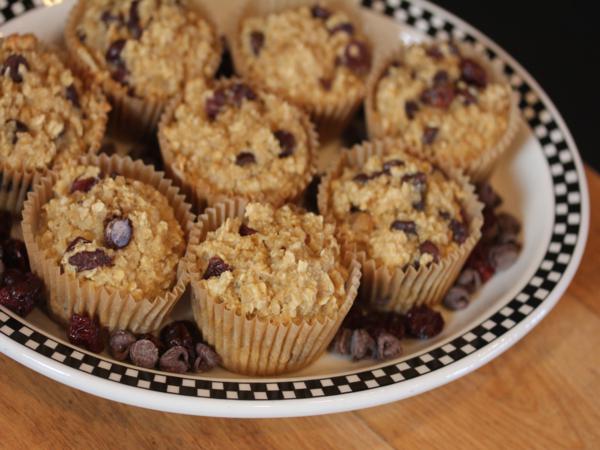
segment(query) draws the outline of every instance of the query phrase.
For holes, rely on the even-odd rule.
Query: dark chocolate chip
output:
[[[426,89],[421,93],[420,98],[421,102],[436,108],[447,109],[455,98],[455,89],[453,85],[449,83],[442,84],[436,85]]]
[[[480,201],[487,207],[492,209],[496,208],[502,204],[502,199],[498,193],[494,190],[490,183],[485,182],[477,186],[477,193]]]
[[[392,230],[396,230],[404,232],[406,234],[412,234],[417,235],[416,224],[414,221],[396,220],[391,224],[390,229]]]
[[[121,53],[123,49],[126,44],[126,39],[119,39],[112,42],[106,52],[105,57],[106,61],[112,64],[116,64],[117,65],[122,64]]]
[[[518,244],[513,242],[509,242],[507,243],[494,245],[489,248],[488,258],[491,266],[497,271],[505,270],[511,266],[515,262],[519,255],[520,248]]]
[[[79,244],[83,244],[92,242],[83,237],[79,236],[78,236],[68,244],[66,248],[65,253],[67,253],[71,251]]]
[[[158,348],[152,340],[148,339],[140,339],[131,345],[129,351],[129,355],[132,362],[137,366],[150,369],[155,367],[159,357],[159,352]]]
[[[129,218],[115,217],[106,221],[104,233],[105,244],[108,248],[117,249],[124,249],[130,242],[133,235],[133,226],[131,221]]]
[[[439,248],[432,242],[428,240],[424,242],[419,246],[419,251],[423,254],[429,254],[433,257],[433,261],[437,263],[438,261],[439,263],[440,255]]]
[[[496,215],[496,221],[498,225],[499,230],[499,234],[503,242],[515,241],[521,229],[521,224],[517,218],[510,214],[502,212]]]
[[[189,369],[189,353],[185,347],[181,346],[174,346],[166,351],[159,359],[159,366],[161,370],[176,373],[186,373]]]
[[[94,269],[99,267],[112,266],[113,262],[112,258],[101,249],[97,249],[92,251],[83,251],[75,254],[69,257],[68,262],[70,265],[74,266],[77,272],[80,272]]]
[[[469,293],[473,293],[478,290],[482,283],[481,277],[478,271],[469,267],[465,267],[457,279],[456,284],[466,289]]]
[[[240,152],[236,157],[235,163],[239,166],[244,166],[256,163],[256,159],[253,153],[249,152]]]
[[[351,355],[351,341],[353,330],[343,327],[339,329],[330,345],[330,350],[334,352],[338,353],[342,355]]]
[[[316,4],[311,7],[311,14],[313,18],[321,19],[322,20],[326,20],[331,16],[331,12],[326,8],[318,4]]]
[[[376,351],[374,355],[377,360],[387,360],[399,357],[402,353],[402,349],[400,341],[397,337],[392,334],[385,331],[381,331],[376,334]]]
[[[350,212],[353,213],[362,212],[362,210],[357,206],[353,204],[351,204],[350,208]]]
[[[66,89],[65,94],[66,98],[77,108],[80,108],[80,104],[79,97],[77,90],[74,84],[70,84]]]
[[[369,181],[370,177],[366,174],[364,173],[360,173],[353,177],[353,181],[359,184],[365,184]]]
[[[248,236],[257,233],[257,231],[243,223],[242,223],[239,228],[239,234],[242,236]]]
[[[409,120],[413,120],[416,114],[419,110],[419,105],[414,101],[410,100],[405,102],[405,113],[407,117]]]
[[[125,361],[129,355],[130,348],[136,341],[135,336],[130,332],[126,330],[117,330],[111,334],[109,341],[109,346],[110,352],[113,357],[119,361]]]
[[[346,33],[350,35],[354,34],[355,29],[354,28],[353,24],[348,22],[344,22],[336,25],[329,30],[330,34],[334,34],[338,32],[342,32]]]
[[[20,68],[22,65],[25,69],[29,70],[29,65],[25,57],[20,54],[10,54],[6,59],[3,64],[1,72],[4,76],[8,70],[8,73],[13,82],[20,83],[24,80],[20,72]]]
[[[197,343],[195,349],[196,357],[193,366],[195,371],[205,372],[210,370],[216,367],[221,364],[222,360],[220,356],[209,346],[203,343]]]
[[[30,266],[26,246],[22,240],[10,238],[0,244],[3,262],[5,263],[6,268],[18,270],[22,272],[30,272]]]
[[[222,109],[227,103],[227,95],[225,89],[217,89],[212,96],[206,99],[205,104],[205,111],[207,116],[210,121],[215,120],[218,115]]]
[[[228,264],[224,262],[224,260],[217,256],[214,256],[209,259],[207,267],[204,273],[202,278],[206,280],[213,277],[219,277],[223,273],[227,271],[231,271],[233,269]]]
[[[348,68],[359,75],[363,75],[367,74],[371,66],[371,53],[369,47],[364,42],[354,39],[347,44],[342,61]]]
[[[460,286],[452,286],[448,291],[443,299],[443,303],[445,307],[453,311],[465,309],[469,304],[469,292],[464,287]]]
[[[253,52],[255,56],[259,55],[264,45],[265,41],[265,34],[259,31],[252,31],[250,34],[250,45]]]
[[[281,150],[279,154],[279,158],[284,158],[292,155],[296,147],[296,140],[295,136],[291,133],[285,130],[278,130],[274,132],[274,137],[278,140]]]
[[[70,189],[70,194],[78,191],[83,192],[87,192],[92,189],[92,188],[99,180],[95,177],[91,177],[87,178],[79,178],[74,181],[73,182]]]
[[[439,130],[439,128],[435,127],[429,127],[429,126],[425,128],[425,129],[422,136],[422,143],[426,145],[428,145],[432,144],[435,140],[438,134]]]
[[[372,355],[373,355],[376,349],[376,345],[374,340],[366,329],[357,329],[353,331],[350,343],[350,354],[352,355],[352,359],[356,361],[367,358]]]
[[[487,84],[487,75],[485,69],[478,63],[474,60],[469,58],[462,58],[460,62],[461,79],[468,84],[473,85],[479,88],[484,88]]]
[[[452,232],[453,236],[453,240],[459,244],[461,244],[465,242],[468,236],[468,232],[467,228],[464,223],[455,219],[451,219],[449,226]]]

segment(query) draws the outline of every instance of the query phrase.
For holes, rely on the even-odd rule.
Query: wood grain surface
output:
[[[0,355],[0,449],[137,448],[161,449],[184,448],[268,448],[303,449],[351,448],[364,449],[409,448],[561,449],[600,448],[600,264],[600,176],[588,169],[592,208],[589,240],[582,264],[571,286],[553,311],[524,339],[504,354],[479,370],[448,385],[410,399],[361,411],[316,417],[290,419],[242,420],[191,417],[145,410],[98,398],[54,382]]]

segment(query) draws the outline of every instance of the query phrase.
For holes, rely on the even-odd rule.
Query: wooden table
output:
[[[416,397],[384,406],[349,413],[296,419],[240,420],[191,417],[145,410],[97,398],[54,382],[0,355],[0,448],[18,449],[45,448],[184,448],[188,446],[203,448],[432,448],[569,448],[600,448],[600,215],[600,176],[588,169],[592,209],[589,241],[581,267],[565,296],[544,321],[512,349],[479,370],[448,385]]]

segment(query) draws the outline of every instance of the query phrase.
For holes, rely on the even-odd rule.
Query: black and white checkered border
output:
[[[278,400],[321,397],[357,392],[402,382],[437,370],[464,358],[488,345],[509,331],[541,305],[560,280],[572,257],[579,237],[581,217],[581,182],[574,161],[574,149],[569,147],[555,118],[533,89],[507,62],[501,61],[493,50],[486,47],[470,34],[460,29],[449,19],[435,15],[420,4],[404,0],[371,1],[365,0],[363,6],[379,11],[401,22],[415,27],[430,36],[440,38],[452,38],[469,42],[485,51],[506,73],[514,90],[520,94],[520,109],[540,143],[551,174],[555,200],[555,211],[553,233],[545,255],[537,271],[522,290],[501,309],[461,336],[434,349],[401,362],[376,369],[359,371],[350,375],[299,381],[253,382],[224,382],[177,376],[129,367],[80,350],[34,330],[25,321],[4,309],[0,309],[0,333],[40,354],[85,373],[126,385],[154,391],[194,397],[239,400]],[[0,24],[43,2],[39,0],[12,1],[0,0]]]

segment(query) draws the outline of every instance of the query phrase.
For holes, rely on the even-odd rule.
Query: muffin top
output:
[[[160,125],[166,142],[160,145],[167,145],[172,156],[172,169],[191,184],[207,183],[212,191],[270,202],[292,196],[303,188],[308,181],[308,174],[311,170],[313,153],[313,129],[306,115],[297,108],[272,94],[256,90],[238,80],[222,80],[209,87],[200,79],[189,83],[186,87],[183,99],[176,107],[172,119]]]
[[[401,136],[412,146],[454,166],[463,167],[496,144],[507,131],[511,101],[510,87],[506,84],[493,81],[486,69],[478,61],[461,55],[459,48],[449,41],[436,44],[417,44],[407,47],[401,60],[391,61],[376,85],[372,100],[376,121],[384,134],[390,136]]]
[[[136,0],[132,1],[110,0],[85,0],[85,9],[76,30],[80,42],[88,49],[95,63],[105,75],[125,86],[131,95],[164,101],[180,91],[187,80],[197,77],[212,77],[217,67],[219,59],[217,36],[209,23],[188,7],[188,2],[181,0]]]
[[[107,119],[108,105],[99,90],[84,89],[83,85],[64,64],[56,53],[44,47],[33,34],[23,35],[11,35],[0,40],[0,166],[16,169],[22,167],[28,170],[45,169],[58,162],[71,160],[81,154],[88,152],[91,146],[99,145]]]
[[[365,80],[371,65],[371,52],[368,44],[358,27],[346,13],[315,4],[287,10],[262,17],[251,17],[242,21],[240,28],[240,42],[242,55],[250,78],[257,80],[264,86],[298,104],[324,104],[338,103],[340,99],[360,97],[365,89]]]
[[[334,235],[333,225],[324,224],[323,217],[310,213],[303,213],[286,206],[276,209],[267,204],[249,203],[243,218],[229,218],[215,231],[208,233],[205,241],[191,248],[202,277],[200,284],[207,292],[208,296],[243,314],[280,321],[326,316],[336,311],[342,304],[346,295],[345,284],[348,274],[340,260],[340,250]]]
[[[39,238],[40,246],[47,256],[61,266],[61,270],[98,285],[113,288],[130,295],[135,299],[152,299],[163,294],[173,286],[176,280],[176,268],[185,251],[184,233],[165,197],[153,187],[139,181],[119,176],[103,176],[99,167],[77,165],[62,169],[53,188],[54,197],[43,206]]]
[[[465,194],[458,183],[448,178],[444,172],[428,161],[414,157],[397,146],[381,154],[370,156],[362,167],[344,167],[340,175],[332,179],[329,188],[329,209],[328,213],[338,224],[338,237],[345,245],[356,246],[357,250],[366,252],[369,257],[388,267],[407,267],[411,265],[417,268],[437,261],[456,250],[468,237],[469,227],[462,208]]]

